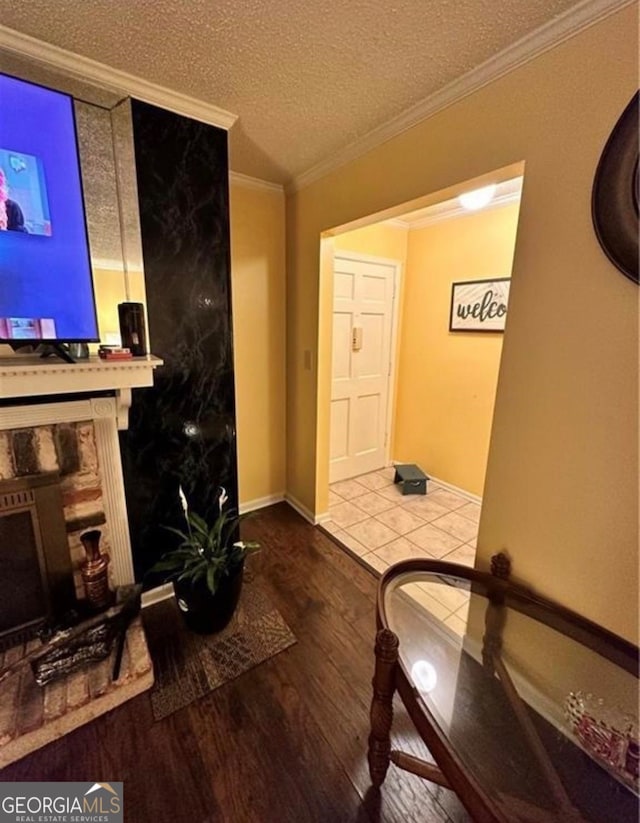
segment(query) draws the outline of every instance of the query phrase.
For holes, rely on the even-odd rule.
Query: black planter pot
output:
[[[240,596],[242,588],[244,561],[229,576],[225,576],[221,581],[215,594],[210,592],[204,580],[198,580],[194,586],[190,581],[173,581],[174,588],[178,605],[187,626],[192,630],[201,634],[209,634],[221,631],[228,625],[236,609]]]

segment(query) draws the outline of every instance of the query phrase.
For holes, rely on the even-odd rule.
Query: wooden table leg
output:
[[[394,633],[387,629],[382,629],[377,634],[375,646],[375,670],[372,682],[373,692],[370,713],[370,727],[368,757],[370,776],[374,786],[379,787],[384,781],[389,764],[391,747],[390,736],[393,714],[392,700],[395,689],[395,667],[398,656],[398,639]]]

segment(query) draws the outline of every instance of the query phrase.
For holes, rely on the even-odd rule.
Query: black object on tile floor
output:
[[[428,477],[416,464],[404,464],[395,466],[395,470],[394,483],[402,483],[402,494],[418,494],[425,495],[427,492],[427,483]]]

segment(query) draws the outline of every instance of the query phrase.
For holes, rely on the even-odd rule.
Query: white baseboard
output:
[[[258,510],[277,503],[283,502],[285,499],[285,492],[280,492],[275,494],[270,495],[239,503],[239,512],[241,515],[249,512]]]
[[[330,513],[328,511],[323,513],[316,515],[315,520],[315,525],[321,525],[331,519]]]
[[[428,478],[439,486],[456,493],[477,504],[482,506],[482,497],[478,496],[452,484],[438,478],[425,471]],[[391,461],[390,466],[403,465],[407,461],[399,461]]]
[[[431,475],[430,476],[427,471],[427,476],[435,483],[439,486],[456,493],[474,503],[482,506],[482,498],[456,486]]]
[[[143,592],[141,600],[143,608],[153,605],[164,600],[170,599],[174,593],[173,583],[166,583],[144,592]]]
[[[285,501],[299,514],[308,522],[315,526],[317,522],[316,516],[305,506],[288,492],[285,495]]]

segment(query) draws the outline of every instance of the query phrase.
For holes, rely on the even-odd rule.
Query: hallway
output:
[[[438,559],[470,566],[474,564],[480,505],[459,493],[447,489],[429,480],[427,484],[427,495],[402,495],[400,487],[393,484],[394,470],[392,466],[377,471],[330,485],[330,519],[320,524],[340,542],[376,571],[383,572],[389,565],[412,557]]]

